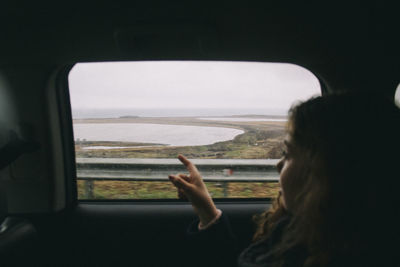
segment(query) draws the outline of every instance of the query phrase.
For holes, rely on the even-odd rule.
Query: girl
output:
[[[399,185],[400,177],[399,165],[400,141],[400,112],[393,101],[377,95],[367,94],[353,94],[351,95],[335,95],[313,98],[292,108],[289,112],[289,117],[283,155],[277,166],[280,176],[281,190],[271,209],[255,217],[257,228],[251,245],[240,254],[237,262],[238,266],[400,266],[400,260],[396,260],[400,222],[398,218],[400,201]],[[199,219],[198,225],[189,229],[193,236],[208,237],[201,239],[211,242],[225,242],[225,246],[233,239],[226,216],[216,207],[210,196],[198,170],[188,159],[180,154],[179,160],[187,167],[189,174],[170,175],[170,179],[177,188],[179,197],[189,199]],[[235,257],[233,253],[221,253],[221,257]]]

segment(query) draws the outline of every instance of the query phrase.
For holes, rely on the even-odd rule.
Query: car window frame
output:
[[[68,75],[74,66],[80,62],[76,63],[66,65],[59,70],[56,77],[56,86],[57,105],[60,116],[60,128],[63,151],[65,183],[66,191],[66,199],[67,207],[74,207],[80,203],[109,203],[107,204],[114,203],[147,203],[151,204],[162,203],[178,204],[188,202],[177,198],[175,199],[168,198],[150,199],[78,199],[77,178],[75,151],[75,142],[73,136],[73,123],[71,103],[69,89]],[[214,198],[215,203],[256,203],[271,203],[274,198]],[[320,78],[317,74],[313,72],[309,69],[297,64],[289,62],[284,62],[286,63],[295,65],[303,68],[309,71],[318,79],[321,90],[321,95],[327,94],[329,89],[324,80]]]

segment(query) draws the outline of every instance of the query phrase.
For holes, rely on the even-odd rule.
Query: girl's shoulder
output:
[[[277,257],[277,246],[280,242],[284,231],[291,221],[291,217],[288,215],[282,217],[276,224],[271,233],[266,238],[260,239],[253,243],[240,254],[238,261],[238,266],[242,267],[253,266],[251,267],[262,266],[271,266],[283,257]],[[304,262],[307,255],[305,249],[299,246],[300,247],[296,247],[285,253],[285,265],[291,266],[293,265],[288,263],[297,263],[294,265],[299,265],[298,262]]]

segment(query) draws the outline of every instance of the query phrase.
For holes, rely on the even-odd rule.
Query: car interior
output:
[[[134,1],[82,2],[63,1],[43,2],[29,1],[21,2],[3,1],[1,6],[0,81],[0,266],[195,266],[198,261],[186,239],[186,228],[195,218],[191,205],[186,201],[174,199],[118,200],[78,200],[77,178],[68,75],[75,64],[92,62],[187,61],[275,62],[296,64],[310,71],[319,79],[322,95],[344,91],[375,92],[394,98],[399,82],[400,65],[398,45],[398,33],[399,23],[394,1],[296,1]],[[272,199],[261,198],[227,199],[216,199],[216,205],[228,215],[241,251],[250,244],[254,229],[253,215],[268,209]],[[212,248],[218,250],[215,244],[201,244]],[[207,257],[198,251],[198,258]]]

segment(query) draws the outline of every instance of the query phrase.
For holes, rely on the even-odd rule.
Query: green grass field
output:
[[[94,181],[93,196],[91,199],[95,199],[99,200],[104,199],[177,199],[177,192],[174,186],[169,182],[155,182],[115,181]],[[206,183],[208,189],[213,198],[272,198],[276,196],[279,190],[279,183],[228,183],[224,185],[221,183]],[[78,181],[78,199],[87,199],[84,189],[84,185],[85,181]]]

